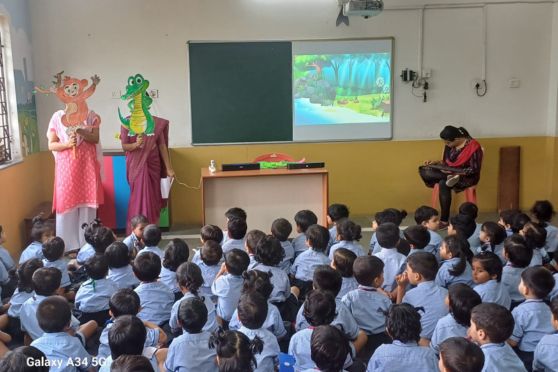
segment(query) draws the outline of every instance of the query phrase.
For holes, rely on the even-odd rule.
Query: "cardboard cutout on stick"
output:
[[[79,79],[67,76],[62,79],[63,70],[54,76],[53,86],[49,88],[35,87],[36,92],[48,94],[53,93],[65,104],[64,114],[61,119],[63,125],[67,128],[67,132],[69,136],[74,134],[78,129],[83,128],[83,125],[87,118],[89,111],[86,101],[95,91],[96,87],[100,83],[100,79],[96,74],[91,78],[92,84],[87,88],[88,83],[87,79]],[[73,148],[74,157],[75,159],[75,145]]]
[[[130,117],[124,118],[121,113],[119,107],[118,111],[121,123],[129,131],[128,136],[141,135],[154,135],[154,119],[149,111],[152,101],[147,92],[147,88],[149,87],[149,81],[144,79],[141,74],[137,74],[134,76],[129,76],[126,88],[126,93],[120,97],[124,100],[130,100],[128,106],[131,112]]]

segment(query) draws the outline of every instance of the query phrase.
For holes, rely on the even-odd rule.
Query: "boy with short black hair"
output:
[[[554,286],[555,281],[551,273],[545,268],[540,266],[528,268],[521,274],[521,282],[518,289],[527,300],[512,310],[512,314],[515,322],[515,326],[512,334],[508,342],[512,347],[517,347],[517,354],[524,363],[525,367],[530,370],[533,363],[533,355],[537,345],[543,336],[547,334],[551,334],[555,332],[552,326],[552,314],[548,306],[543,301],[548,295]]]
[[[143,241],[143,233],[145,228],[149,223],[147,217],[141,214],[134,216],[130,219],[131,234],[124,239],[123,242],[127,247],[130,253],[134,254],[138,252],[143,246],[142,239]]]
[[[217,371],[217,366],[215,360],[216,354],[215,349],[207,347],[211,336],[210,332],[202,330],[208,319],[208,312],[203,300],[196,297],[192,297],[181,301],[178,311],[178,323],[182,327],[183,331],[182,335],[174,339],[171,344],[168,353],[165,364],[166,370],[171,371],[187,370],[192,371]]]
[[[47,268],[43,267],[35,271],[32,277],[33,287],[35,292],[34,296],[23,303],[20,312],[21,329],[32,339],[38,339],[44,332],[38,323],[37,314],[37,309],[41,302],[48,297],[56,294],[61,291],[60,287],[61,275],[60,271],[54,267]],[[97,328],[97,323],[93,321],[88,322],[80,326],[78,321],[75,317],[71,316],[71,323],[72,333],[75,332],[78,334],[85,345],[85,340],[91,337],[95,332]]]
[[[279,345],[275,336],[269,330],[262,328],[268,313],[268,305],[267,300],[259,292],[249,292],[241,296],[238,307],[238,316],[242,325],[238,331],[244,334],[251,340],[258,337],[263,343],[263,351],[255,356],[257,364],[256,372],[264,372],[277,370],[278,362],[278,358],[280,351]]]
[[[130,253],[128,248],[123,242],[115,242],[108,246],[105,252],[105,256],[108,262],[109,270],[107,278],[113,281],[118,288],[136,288],[139,282],[133,271],[132,265],[130,265]]]
[[[329,240],[329,232],[325,227],[315,224],[310,226],[306,229],[304,234],[298,236],[305,236],[307,249],[301,252],[296,258],[290,270],[291,276],[293,279],[293,285],[300,290],[300,294],[299,298],[304,298],[305,294],[312,288],[312,280],[315,268],[320,265],[326,265],[330,263],[329,258],[324,254]]]
[[[145,347],[146,331],[144,324],[138,317],[131,315],[122,315],[115,320],[113,325],[108,332],[109,343],[111,354],[106,360],[99,370],[99,372],[109,372],[112,362],[122,355],[142,355],[148,358],[154,370],[159,370],[164,369],[164,363],[168,349],[159,349],[152,347]]]
[[[404,267],[406,261],[406,257],[397,251],[396,247],[400,239],[400,231],[398,226],[391,222],[387,222],[378,226],[376,230],[376,239],[381,248],[380,252],[379,252],[374,255],[383,261],[384,265],[383,279],[384,281],[382,288],[385,292],[391,293],[397,287],[395,279],[397,274],[401,272]]]
[[[406,228],[403,233],[405,240],[409,243],[410,247],[410,251],[408,256],[417,252],[426,251],[425,249],[429,244],[431,237],[429,231],[425,226],[421,225],[414,225]]]
[[[44,331],[42,336],[32,342],[31,345],[42,351],[51,363],[51,371],[75,371],[79,370],[73,364],[69,364],[70,361],[79,360],[82,366],[87,366],[92,362],[91,357],[84,347],[79,338],[70,335],[66,332],[70,329],[72,316],[70,305],[65,298],[58,296],[50,296],[42,301],[38,306],[36,315],[39,327]],[[90,367],[88,371],[95,371],[95,367]]]
[[[154,224],[150,224],[145,227],[143,231],[143,236],[142,241],[144,248],[140,250],[137,254],[138,256],[145,253],[150,252],[155,254],[162,260],[164,256],[163,252],[158,246],[162,238],[161,230],[158,226]]]
[[[484,361],[484,354],[478,345],[462,337],[452,337],[447,339],[440,344],[440,357],[439,366],[440,372],[479,372],[483,371]]]
[[[337,227],[337,221],[348,218],[349,216],[349,210],[347,206],[343,204],[331,204],[327,210],[327,220],[328,226],[331,226],[329,230],[330,235],[330,239],[328,244],[328,248],[326,253],[329,257],[329,248],[337,242],[337,234],[338,236]]]
[[[257,263],[255,259],[256,248],[258,244],[266,235],[263,231],[255,229],[250,231],[246,234],[245,239],[244,248],[250,259],[249,269],[253,268]]]
[[[223,252],[220,244],[214,240],[206,240],[202,246],[192,259],[192,262],[196,264],[200,268],[204,282],[200,288],[200,295],[205,296],[212,297],[211,287],[221,267],[220,263],[223,256]]]
[[[406,268],[403,274],[397,276],[397,303],[404,302],[416,307],[423,307],[424,311],[421,316],[421,325],[422,329],[419,344],[422,346],[428,346],[436,325],[439,320],[448,314],[448,309],[444,302],[449,291],[436,285],[434,281],[438,270],[438,262],[433,254],[426,252],[418,252],[408,257]],[[417,287],[415,287],[406,292],[408,283]]]
[[[308,210],[301,210],[295,214],[294,218],[296,225],[296,231],[299,235],[294,238],[292,242],[293,245],[295,258],[303,252],[307,250],[306,237],[306,232],[309,227],[318,223],[317,217],[312,211]],[[329,231],[328,234],[328,240],[326,243],[326,248],[324,248],[324,253],[326,249],[329,242]]]
[[[244,239],[247,231],[247,227],[246,220],[237,218],[233,218],[228,220],[227,225],[227,238],[222,245],[223,253],[229,252],[233,249],[244,249]]]
[[[63,258],[65,247],[64,241],[59,237],[54,237],[43,244],[42,253],[44,258],[43,261],[44,267],[53,267],[59,270],[62,274],[60,287],[67,289],[70,287],[71,283],[67,267],[67,262]]]
[[[558,333],[553,333],[555,334],[546,335],[541,339],[536,348],[534,353],[533,370],[551,370],[557,366],[558,366]],[[552,314],[552,326],[558,331],[558,298],[556,298],[551,302],[550,306]]]
[[[140,319],[154,323],[160,326],[169,321],[172,307],[175,297],[171,289],[158,280],[161,270],[161,260],[159,256],[152,252],[148,251],[136,256],[133,265],[133,270],[136,276],[141,282],[134,290],[140,298],[142,309],[137,315]]]
[[[294,261],[294,248],[292,244],[288,239],[292,231],[292,225],[287,219],[283,218],[279,218],[274,220],[271,227],[271,234],[279,240],[284,251],[284,256],[283,260],[279,266],[288,274],[291,266]]]
[[[512,334],[514,327],[514,320],[512,315],[509,310],[500,305],[492,303],[483,303],[474,307],[471,313],[471,325],[468,331],[468,337],[480,346],[485,358],[483,371],[526,371],[522,362],[506,341]]]
[[[440,220],[438,211],[431,207],[423,205],[416,209],[414,216],[415,222],[419,225],[424,226],[428,231],[430,239],[427,245],[424,249],[427,252],[434,254],[440,262],[439,249],[442,242],[442,237],[435,231],[439,229],[439,224]]]
[[[512,301],[511,308],[512,309],[525,300],[521,293],[518,290],[521,279],[522,272],[527,268],[531,261],[533,254],[533,252],[531,248],[527,246],[525,239],[520,234],[515,234],[508,237],[504,242],[504,256],[508,262],[506,264],[503,269],[502,276],[502,282],[506,288]]]
[[[227,325],[231,318],[238,304],[241,294],[243,282],[242,273],[247,270],[249,263],[249,258],[247,252],[236,248],[225,254],[225,261],[217,275],[211,287],[213,295],[217,297],[217,320],[220,325]]]
[[[201,228],[200,233],[200,239],[202,243],[202,244],[208,241],[214,241],[220,245],[223,240],[223,236],[224,236],[223,232],[220,227],[219,227],[215,225],[206,225]]]
[[[109,299],[118,289],[114,282],[106,277],[108,273],[108,264],[105,256],[98,255],[94,255],[86,261],[85,266],[86,272],[90,279],[82,283],[76,294],[75,301],[75,308],[82,314],[79,316],[81,324],[93,319],[99,324],[104,325],[106,321],[110,318],[109,311]]]
[[[382,287],[384,276],[384,263],[378,257],[372,256],[360,256],[355,259],[353,267],[353,273],[359,285],[357,289],[351,291],[344,296],[341,301],[346,305],[356,321],[359,328],[365,332],[368,337],[366,345],[358,355],[366,361],[367,361],[379,345],[385,342],[389,342],[389,338],[385,333],[385,314],[391,306],[391,300],[383,293],[378,290]]]
[[[111,318],[107,323],[102,331],[99,341],[98,358],[106,358],[110,355],[110,351],[108,334],[109,330],[113,325],[116,318],[123,315],[131,315],[136,316],[139,312],[141,308],[140,303],[140,298],[136,292],[129,288],[123,288],[116,291],[111,297],[109,301],[109,313]],[[147,321],[143,321],[146,329],[146,338],[144,347],[158,347],[166,344],[167,337],[164,331],[155,324]]]

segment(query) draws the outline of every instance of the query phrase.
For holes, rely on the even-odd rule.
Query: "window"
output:
[[[18,117],[15,86],[9,25],[7,17],[0,15],[0,169],[5,166],[21,160],[21,148]]]
[[[12,144],[13,139],[11,135],[11,129],[9,124],[9,120],[7,107],[6,82],[4,71],[4,55],[3,48],[4,50],[3,37],[2,32],[0,32],[0,47],[2,50],[0,53],[0,165],[1,165],[12,160]]]

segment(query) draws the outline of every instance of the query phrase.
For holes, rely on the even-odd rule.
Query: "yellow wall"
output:
[[[417,167],[423,160],[440,158],[443,143],[438,140],[425,141],[388,141],[370,142],[220,146],[171,149],[171,158],[179,181],[198,187],[200,179],[200,169],[207,166],[212,158],[219,163],[248,162],[260,154],[274,152],[288,153],[298,159],[305,157],[307,161],[324,161],[329,172],[330,202],[339,202],[347,204],[354,215],[371,215],[378,210],[389,207],[403,208],[410,212],[420,205],[429,203],[431,191],[422,184],[417,172]],[[478,193],[478,200],[480,211],[496,211],[499,147],[504,146],[521,145],[521,164],[520,207],[529,208],[535,199],[550,199],[558,209],[558,137],[523,137],[519,138],[487,138],[479,140],[486,151]],[[53,180],[53,158],[49,151],[26,157],[24,162],[0,171],[0,221],[7,233],[9,241],[4,245],[18,257],[22,245],[23,219],[41,202],[51,200]],[[173,225],[201,224],[201,190],[192,190],[175,183],[172,192],[171,212]]]
[[[7,234],[7,241],[4,245],[15,257],[19,257],[24,243],[23,238],[24,224],[23,220],[41,203],[52,199],[54,164],[52,154],[48,152],[41,152],[29,156],[21,163],[0,170],[0,223]]]
[[[416,169],[423,160],[440,158],[443,144],[440,140],[423,141],[389,141],[337,143],[253,145],[235,146],[219,146],[171,149],[171,156],[173,165],[180,181],[196,187],[200,180],[200,168],[208,166],[210,159],[215,159],[218,164],[250,161],[261,153],[282,152],[298,158],[305,157],[307,161],[324,161],[330,173],[329,182],[330,188],[329,201],[348,204],[352,214],[361,215],[371,215],[377,211],[388,207],[403,208],[410,212],[420,205],[429,203],[431,191],[422,184]],[[485,150],[485,154],[480,183],[477,191],[479,208],[483,211],[496,211],[499,147],[521,145],[521,167],[520,206],[527,209],[535,199],[548,198],[558,207],[558,170],[553,174],[550,170],[554,168],[555,152],[558,147],[558,139],[551,137],[523,137],[519,138],[485,138],[479,140]],[[199,190],[192,190],[176,184],[172,191],[172,212],[173,224],[184,224],[201,223],[201,195]]]

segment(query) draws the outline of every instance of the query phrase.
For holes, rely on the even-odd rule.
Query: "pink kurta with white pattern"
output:
[[[58,215],[77,207],[87,207],[96,208],[103,203],[103,191],[100,174],[100,163],[98,159],[98,145],[86,142],[78,134],[75,159],[73,153],[73,149],[68,149],[61,151],[53,151],[55,162],[55,173],[53,203],[53,209]],[[49,124],[48,131],[53,131],[62,143],[69,142],[69,136],[67,132],[67,127],[62,124],[61,119],[64,114],[62,109],[53,114]],[[84,124],[89,130],[100,125],[100,117],[91,110]]]

